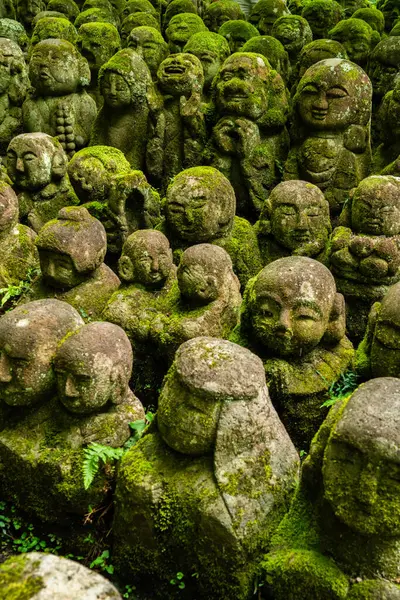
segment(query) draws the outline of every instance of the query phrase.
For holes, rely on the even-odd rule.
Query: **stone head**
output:
[[[23,52],[17,43],[10,39],[0,37],[0,95],[7,93],[10,102],[15,105],[21,105],[25,98],[29,84],[28,74]]]
[[[15,0],[15,5],[18,21],[22,23],[27,29],[29,29],[35,16],[40,12],[46,10],[46,3],[42,0]]]
[[[121,256],[118,263],[118,273],[123,280],[129,283],[137,283],[152,289],[159,289],[164,285],[173,267],[173,257],[169,242],[165,235],[158,231],[149,229],[147,230],[139,230],[129,235],[123,246]]]
[[[172,17],[165,32],[171,53],[177,53],[182,52],[183,48],[191,36],[196,33],[209,31],[208,30],[203,21],[198,15],[190,13],[182,13]]]
[[[326,38],[328,37],[328,33],[343,17],[343,12],[339,3],[334,0],[314,0],[314,1],[306,5],[300,15],[307,20],[312,31],[314,40]]]
[[[241,51],[248,53],[248,52],[260,54],[266,58],[273,69],[277,71],[286,84],[290,78],[291,68],[288,53],[280,42],[272,36],[258,36],[251,39],[243,45]]]
[[[252,24],[242,20],[233,20],[225,22],[219,29],[217,33],[226,39],[229,45],[231,54],[240,51],[245,43],[249,40],[260,35],[257,29]]]
[[[110,109],[125,109],[129,106],[136,107],[148,102],[149,93],[152,91],[152,81],[150,72],[143,58],[133,50],[129,48],[125,48],[117,53],[105,64],[101,67],[98,78],[100,91],[104,99],[105,105]]]
[[[368,23],[372,29],[382,35],[384,31],[385,21],[383,13],[375,8],[360,8],[353,13],[352,17],[354,18],[361,19]]]
[[[31,38],[31,49],[40,42],[52,38],[65,40],[76,46],[78,35],[74,25],[66,18],[46,17],[39,20],[34,27]]]
[[[400,36],[394,36],[386,38],[377,44],[370,55],[368,70],[368,74],[372,83],[374,96],[381,99],[386,93],[395,87],[396,80],[400,73]]]
[[[262,35],[271,35],[273,25],[279,17],[290,14],[288,9],[284,0],[259,0],[252,8],[248,18],[249,22],[255,26]]]
[[[69,41],[57,39],[49,39],[40,42],[34,47],[29,64],[29,77],[37,95],[42,96],[59,96],[69,94],[76,92],[90,83],[90,70],[87,62]]]
[[[59,345],[54,362],[57,380],[58,397],[61,402],[70,412],[83,415],[97,412],[108,405],[118,405],[123,401],[129,390],[128,385],[132,370],[133,358],[131,345],[124,331],[119,326],[106,322],[93,322],[85,325],[70,335],[66,336]]]
[[[158,12],[149,0],[128,0],[125,5],[124,8],[120,13],[120,19],[123,20],[129,15],[139,12],[146,12],[152,15],[157,18],[158,16]]]
[[[153,28],[160,32],[160,25],[153,15],[146,13],[134,13],[125,18],[120,28],[121,43],[123,48],[128,46],[128,42],[131,31],[136,28],[144,26]]]
[[[157,73],[158,85],[162,92],[169,95],[181,97],[183,95],[188,97],[194,92],[200,94],[203,88],[204,78],[203,69],[200,60],[192,54],[179,52],[168,57],[161,63]]]
[[[371,7],[369,0],[338,0],[339,4],[341,5],[344,12],[344,17],[347,18],[354,16],[354,13],[357,9]]]
[[[206,9],[203,16],[204,23],[211,32],[218,32],[219,29],[225,22],[233,20],[245,20],[246,18],[238,3],[233,0],[218,0],[218,2],[211,3]]]
[[[108,23],[94,22],[96,23],[88,23],[83,25],[79,28],[77,46],[81,54],[87,61],[92,74],[98,72],[102,65],[106,63],[114,54],[120,50],[121,43],[119,33],[115,26]]]
[[[15,42],[16,42],[23,52],[26,53],[28,49],[29,45],[29,38],[27,34],[23,25],[17,21],[10,19],[4,18],[0,20],[0,38],[6,38]]]
[[[0,318],[0,397],[7,405],[30,407],[50,397],[55,391],[56,382],[52,364],[59,342],[69,333],[74,331],[83,325],[83,321],[78,312],[70,305],[58,300],[46,299],[27,303],[12,310]]]
[[[190,340],[181,345],[176,354],[174,362],[165,381],[160,395],[157,422],[161,436],[167,445],[177,452],[194,456],[213,454],[216,445],[221,414],[229,407],[234,411],[241,401],[247,406],[265,386],[265,376],[261,360],[246,349],[224,340],[213,338],[199,337]]]
[[[343,338],[345,331],[343,295],[337,293],[334,279],[328,268],[311,258],[300,256],[291,256],[276,260],[268,265],[254,278],[249,283],[246,289],[247,303],[245,319],[248,323],[255,339],[274,356],[288,357],[302,357],[320,344],[336,343]]]
[[[365,66],[371,51],[380,40],[380,35],[375,31],[363,20],[354,18],[350,18],[339,22],[329,33],[330,38],[342,44],[345,49],[350,60],[362,66]]]
[[[117,27],[118,25],[118,20],[112,11],[107,8],[103,7],[94,7],[83,11],[77,17],[74,22],[76,29],[79,29],[83,24],[91,22],[104,22],[109,23]]]
[[[388,377],[373,379],[362,385],[353,393],[332,431],[325,449],[322,472],[325,496],[337,518],[354,531],[364,536],[374,536],[382,538],[397,538],[400,534],[400,506],[398,502],[400,487],[400,379]]]
[[[276,20],[273,26],[271,35],[281,42],[288,54],[297,60],[298,54],[305,45],[313,41],[313,37],[311,29],[307,22],[303,17],[296,15],[285,15]]]
[[[182,298],[187,302],[191,304],[200,305],[208,304],[218,298],[222,292],[228,276],[235,278],[230,257],[224,249],[211,244],[198,244],[188,248],[182,255],[178,268],[177,273],[178,284]]]
[[[0,238],[6,234],[18,223],[19,215],[19,207],[18,198],[11,186],[4,181],[0,181]]]
[[[321,39],[312,42],[306,45],[300,52],[298,62],[298,75],[300,79],[309,68],[321,60],[332,59],[336,58],[339,59],[348,59],[347,53],[342,44],[333,40]]]
[[[163,20],[163,25],[164,31],[168,27],[170,20],[176,15],[184,13],[190,13],[197,14],[197,9],[194,3],[190,0],[173,0],[169,2],[166,8]]]
[[[78,5],[72,0],[50,0],[47,4],[47,9],[50,11],[54,11],[64,13],[71,22],[75,20],[79,14],[80,10]]]
[[[216,238],[228,236],[232,228],[236,207],[236,200],[234,191],[228,179],[216,169],[211,167],[194,167],[183,171],[176,176],[167,189],[165,210],[168,227],[176,238],[193,244],[212,241]]]
[[[280,183],[272,191],[265,203],[260,218],[260,229],[271,234],[280,245],[289,250],[291,254],[313,257],[319,254],[326,248],[332,228],[330,218],[329,204],[318,187],[306,181],[292,180]]]
[[[118,149],[106,146],[92,146],[83,149],[76,153],[70,161],[68,165],[68,173],[70,180],[75,192],[82,203],[96,201],[104,203],[108,195],[113,177],[119,174],[128,173],[131,169],[130,165],[122,152]]]
[[[210,31],[205,33],[197,33],[192,36],[184,47],[184,52],[192,54],[198,58],[202,64],[204,76],[204,88],[207,92],[210,88],[213,80],[217,74],[223,63],[227,59],[230,54],[229,44],[224,37],[216,33]]]
[[[372,86],[367,74],[357,65],[346,60],[336,59],[329,59],[319,62],[308,69],[299,82],[293,102],[302,122],[308,129],[320,131],[344,131],[351,125],[368,125],[371,114]]]
[[[376,236],[392,236],[400,234],[400,178],[389,176],[371,176],[362,180],[356,189],[353,191],[351,203],[351,226],[353,231],[364,234]]]
[[[8,147],[7,152],[7,171],[9,176],[17,188],[36,192],[42,189],[52,182],[61,180],[66,174],[68,159],[60,143],[54,138],[41,132],[33,133],[21,134],[13,138]]]
[[[378,0],[376,7],[378,9],[383,13],[385,21],[385,29],[388,33],[392,29],[396,21],[400,16],[400,7],[398,4],[397,0]]]
[[[170,52],[167,44],[159,31],[152,27],[141,26],[132,29],[129,35],[127,43],[128,47],[131,48],[143,58],[149,68],[152,78],[156,79],[159,66],[168,56]]]
[[[102,223],[90,215],[86,208],[82,207],[71,206],[60,210],[56,219],[47,222],[41,229],[35,241],[39,254],[42,275],[45,281],[53,287],[64,289],[72,288],[81,283],[90,276],[102,263],[106,254],[107,244],[106,233]]]

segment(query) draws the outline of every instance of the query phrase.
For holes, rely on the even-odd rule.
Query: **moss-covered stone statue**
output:
[[[60,211],[57,218],[46,223],[40,231],[35,241],[38,250],[42,275],[31,287],[25,297],[26,301],[49,297],[65,301],[74,306],[85,319],[94,319],[99,318],[107,302],[114,291],[119,287],[120,281],[116,274],[103,262],[107,247],[106,232],[101,222],[91,216],[84,207],[67,207]]]
[[[328,59],[319,62],[308,69],[300,80],[293,100],[294,114],[294,123],[291,131],[292,145],[285,167],[284,179],[302,179],[315,184],[323,191],[329,202],[333,218],[339,213],[351,190],[369,173],[371,157],[370,134],[370,122],[372,103],[372,85],[366,73],[357,65],[346,60],[336,59]]]
[[[108,500],[113,476],[112,471],[100,471],[89,489],[85,489],[82,467],[85,445],[94,442],[116,448],[122,446],[130,436],[129,423],[144,417],[143,407],[128,387],[132,366],[132,351],[128,338],[121,328],[111,323],[93,322],[74,330],[70,330],[59,344],[54,359],[57,392],[49,401],[19,418],[11,416],[9,422],[0,434],[0,478],[3,490],[13,495],[17,504],[23,505],[25,510],[44,521],[67,525],[79,525],[83,516],[87,513],[88,502],[93,506]],[[18,336],[30,345],[28,324]],[[0,321],[0,336],[11,326]],[[36,358],[31,365],[39,372],[40,363]],[[26,309],[23,315],[27,322],[29,313]],[[43,338],[39,349],[45,344]]]
[[[43,132],[58,138],[66,152],[71,156],[78,150],[88,144],[91,129],[97,113],[96,103],[83,88],[90,84],[90,70],[87,62],[69,41],[57,39],[50,39],[39,42],[33,49],[29,65],[29,75],[34,91],[32,97],[24,101],[23,108],[23,122],[24,130],[28,132]]]
[[[83,24],[91,22],[106,22],[118,27],[118,17],[116,17],[113,11],[105,7],[94,7],[83,11],[79,14],[74,23],[75,26],[78,30]]]
[[[339,3],[334,0],[314,0],[311,2],[306,4],[301,13],[301,16],[307,20],[312,31],[313,37],[314,40],[328,38],[328,33],[343,17],[343,10]]]
[[[20,219],[28,224],[37,233],[45,223],[56,216],[58,212],[62,207],[77,203],[77,199],[73,192],[67,176],[67,169],[68,159],[59,141],[44,133],[32,133],[28,134],[21,134],[12,139],[7,151],[7,171],[10,178],[18,195]]]
[[[398,159],[400,155],[400,130],[399,126],[400,112],[400,79],[398,79],[394,89],[389,91],[384,97],[375,116],[375,130],[378,146],[375,150],[373,155],[372,170],[373,173],[400,175],[400,163]]]
[[[340,59],[348,59],[346,51],[342,44],[333,40],[327,39],[319,39],[308,44],[301,50],[296,67],[296,72],[297,81],[293,82],[298,84],[298,81],[311,66],[322,60],[337,58]],[[294,94],[296,90],[294,86]]]
[[[255,226],[263,264],[266,265],[279,258],[292,255],[308,256],[325,264],[327,263],[329,237],[332,230],[328,202],[318,187],[305,181],[294,180],[280,183],[273,190],[264,204],[259,220]]]
[[[271,68],[267,60],[261,54],[238,52],[229,57],[224,63],[213,84],[217,109],[220,119],[214,127],[210,143],[210,163],[226,175],[234,187],[237,199],[237,213],[254,221],[258,216],[263,203],[269,192],[280,180],[279,163],[286,159],[288,148],[288,136],[285,127],[289,108],[288,97],[284,82],[278,73]]]
[[[385,30],[389,33],[400,16],[400,8],[398,5],[396,0],[378,0],[376,7],[378,9],[383,13],[385,21]]]
[[[12,19],[2,18],[0,20],[0,38],[6,38],[15,42],[16,42],[23,52],[26,57],[29,46],[29,38],[27,34],[23,25],[17,21]]]
[[[222,36],[216,33],[210,32],[197,33],[191,36],[184,48],[183,52],[195,55],[200,61],[202,65],[204,76],[203,99],[206,103],[210,101],[211,85],[215,76],[217,75],[223,63],[230,54],[230,49],[227,40]],[[224,1],[226,0],[218,0],[214,5]]]
[[[373,302],[381,300],[389,286],[400,280],[400,178],[388,176],[370,176],[362,181],[354,191],[340,218],[342,225],[333,231],[331,243],[330,264],[337,283],[338,289],[346,297],[347,327],[352,340],[359,341],[364,334],[369,311]]]
[[[230,52],[233,53],[241,51],[243,45],[249,40],[260,35],[257,29],[249,22],[242,20],[234,20],[223,23],[218,31],[218,34],[225,38],[229,44]]]
[[[128,46],[129,35],[133,29],[142,26],[151,27],[155,29],[160,32],[161,29],[159,21],[152,15],[148,13],[140,13],[142,12],[132,14],[125,18],[120,28],[121,43],[123,48]]]
[[[286,4],[285,0],[258,0],[252,7],[248,19],[251,24],[253,24],[262,35],[272,35],[272,28],[275,22],[279,17],[290,14]]]
[[[156,112],[150,126],[150,137],[147,144],[146,168],[151,183],[165,190],[171,179],[183,169],[201,164],[203,159],[203,152],[206,141],[205,117],[202,107],[201,97],[204,80],[203,70],[200,60],[192,54],[186,53],[179,53],[171,55],[161,63],[157,76],[159,89],[163,95],[164,102],[162,110]]]
[[[355,11],[352,16],[354,18],[361,19],[368,23],[374,31],[378,32],[381,37],[384,32],[385,20],[383,13],[375,8],[369,7],[371,8],[361,8]]]
[[[345,49],[350,60],[359,65],[365,69],[367,65],[369,57],[376,44],[380,42],[380,35],[375,31],[364,20],[353,18],[349,18],[338,23],[329,33],[330,38],[342,44]]]
[[[33,230],[19,223],[19,212],[18,199],[12,188],[6,182],[0,181],[0,288],[4,288],[10,285],[18,285],[20,281],[27,279],[34,269],[38,269],[39,265],[39,259],[36,247],[34,242],[36,237]]]
[[[65,599],[65,593],[69,593],[73,597],[89,600],[122,600],[121,596],[115,587],[105,577],[75,561],[49,553],[27,552],[22,555],[9,557],[0,568],[0,587],[4,598],[11,598],[13,594],[22,597],[28,593],[30,600],[61,600]]]
[[[333,407],[314,440],[309,455],[303,465],[301,480],[289,512],[284,518],[272,540],[272,549],[261,565],[271,597],[277,600],[296,600],[300,597],[305,600],[397,600],[400,596],[400,587],[395,584],[399,581],[400,566],[399,556],[400,512],[398,500],[400,467],[399,454],[400,440],[399,436],[400,380],[390,377],[373,379],[362,385],[351,395]]]
[[[356,10],[358,9],[367,8],[371,6],[370,0],[337,0],[342,7],[344,12],[344,17],[347,18],[353,17]]]
[[[179,349],[161,390],[156,428],[125,454],[120,466],[116,494],[116,512],[113,525],[114,539],[114,560],[119,571],[130,577],[138,576],[151,581],[153,593],[159,598],[174,598],[169,582],[178,569],[184,573],[203,573],[199,578],[187,578],[192,596],[200,599],[213,598],[232,598],[243,600],[252,596],[256,562],[285,510],[296,478],[298,461],[294,448],[269,399],[262,363],[259,358],[247,350],[224,340],[200,336],[185,343]]]
[[[296,15],[286,15],[277,19],[273,24],[271,35],[281,42],[288,54],[292,64],[296,63],[299,57],[299,54],[303,47],[313,41],[313,35],[310,27],[307,21],[303,17]]]
[[[261,268],[261,259],[256,236],[249,222],[243,218],[235,216],[236,204],[235,193],[229,181],[221,172],[211,167],[195,167],[184,171],[175,177],[167,189],[165,209],[166,222],[163,229],[167,236],[175,253],[175,262],[179,262],[181,252],[190,246],[199,243],[213,243],[225,249],[230,255],[235,272],[243,288],[250,277],[254,276]]]
[[[163,28],[165,31],[168,26],[171,19],[176,15],[183,13],[187,13],[198,14],[197,9],[195,3],[190,0],[172,0],[167,4],[163,18]]]
[[[72,22],[74,22],[80,12],[78,4],[73,1],[75,0],[50,0],[47,4],[47,9],[51,11],[56,11],[64,13],[68,19]]]
[[[171,53],[177,53],[182,52],[185,45],[192,35],[199,32],[207,32],[208,30],[202,19],[198,15],[190,13],[182,13],[172,17],[165,32],[165,35],[168,42]]]
[[[288,54],[281,42],[271,36],[258,36],[251,39],[243,45],[241,51],[255,53],[263,55],[268,61],[272,68],[279,73],[286,85],[288,85],[291,72],[291,68]]]
[[[384,39],[376,45],[370,56],[368,67],[368,74],[371,80],[373,86],[374,102],[378,105],[386,94],[395,87],[396,78],[400,72],[400,37],[395,36]]]
[[[155,17],[159,16],[157,10],[149,0],[127,0],[123,9],[119,14],[121,21],[129,15],[139,12],[146,12],[153,15]]]
[[[137,27],[131,30],[127,43],[128,47],[131,48],[143,58],[149,68],[153,81],[156,81],[158,69],[163,60],[167,58],[170,52],[167,44],[159,31],[152,27],[141,26],[143,27]]]
[[[42,0],[14,0],[15,8],[16,10],[17,20],[22,23],[27,31],[30,32],[32,27],[32,22],[35,16],[42,11],[46,10],[46,3]]]
[[[239,4],[233,0],[218,0],[218,2],[212,2],[206,9],[203,15],[204,22],[210,31],[217,33],[220,27],[226,22],[232,20],[245,20],[246,18]]]
[[[125,241],[118,264],[119,276],[123,282],[121,286],[111,297],[103,313],[102,318],[123,328],[129,337],[135,356],[135,368],[132,379],[132,387],[142,400],[156,405],[159,388],[168,368],[167,357],[156,352],[157,349],[150,337],[151,325],[160,312],[167,312],[174,303],[179,295],[177,288],[176,267],[173,263],[172,251],[167,238],[159,231],[149,229],[135,231]]]
[[[143,169],[145,163],[146,145],[148,130],[149,113],[154,107],[156,100],[155,92],[149,70],[144,60],[134,50],[127,48],[120,51],[101,67],[99,74],[99,87],[104,100],[103,106],[100,110],[94,123],[90,139],[90,145],[99,145],[110,146],[120,149],[134,169]]]
[[[31,51],[35,45],[40,42],[51,38],[56,39],[61,39],[66,40],[76,46],[77,38],[78,38],[77,31],[73,24],[66,18],[44,17],[37,22],[33,30],[31,38]]]
[[[29,81],[27,68],[22,50],[15,41],[6,38],[0,37],[0,155],[5,156],[8,145],[12,138],[23,132],[22,113],[21,107],[26,96],[29,86]]]
[[[98,74],[101,67],[110,60],[112,56],[120,50],[121,44],[119,33],[115,26],[105,23],[96,22],[94,23],[88,23],[83,25],[79,28],[77,46],[81,54],[88,62],[91,74],[90,85],[87,90],[94,100],[99,108],[101,108],[103,101],[98,85]]]
[[[331,386],[351,364],[354,352],[352,345],[345,335],[345,307],[343,295],[337,293],[334,279],[328,268],[316,260],[302,256],[291,256],[278,259],[268,265],[247,284],[243,299],[241,324],[231,337],[232,341],[236,341],[256,352],[263,361],[271,397],[297,449],[307,449],[326,413],[321,407]]]

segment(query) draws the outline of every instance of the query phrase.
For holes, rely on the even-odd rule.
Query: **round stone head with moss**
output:
[[[31,38],[31,47],[35,46],[38,42],[52,38],[56,38],[66,40],[75,45],[76,45],[78,34],[74,26],[67,18],[63,19],[62,18],[46,17],[38,21],[35,26]]]
[[[368,66],[368,74],[372,82],[374,96],[378,101],[388,92],[395,88],[396,79],[400,71],[400,36],[394,36],[386,38],[377,44],[371,53]]]
[[[254,4],[250,12],[248,19],[251,24],[253,24],[262,35],[272,35],[272,28],[276,20],[281,16],[290,14],[286,4],[285,0],[258,0],[257,4]]]
[[[373,175],[362,180],[352,194],[350,202],[350,220],[351,228],[354,232],[374,236],[386,236],[388,237],[400,235],[400,178],[389,176],[379,176]]]
[[[141,12],[132,14],[126,17],[121,25],[120,29],[121,43],[123,48],[128,46],[128,41],[130,33],[135,28],[144,26],[153,28],[160,32],[160,25],[158,20],[152,15],[148,13],[143,13]]]
[[[232,20],[245,20],[246,18],[239,4],[233,0],[218,0],[218,2],[212,2],[206,9],[203,16],[204,22],[211,32],[218,32],[219,28],[226,22]]]
[[[316,63],[322,60],[337,58],[340,59],[348,59],[346,51],[342,44],[333,40],[321,39],[312,42],[306,45],[301,51],[299,55],[297,68],[298,70],[298,77],[301,78],[304,74],[306,70]]]
[[[365,68],[370,54],[373,49],[380,40],[380,35],[375,31],[363,20],[354,18],[350,18],[338,23],[329,33],[330,38],[341,43],[345,49],[350,60]]]
[[[55,377],[52,364],[59,343],[65,336],[83,325],[83,321],[78,312],[68,304],[58,300],[46,299],[28,303],[12,310],[0,318],[0,400],[11,406],[32,406],[50,397],[55,391]]]
[[[35,16],[42,11],[46,10],[46,3],[42,0],[16,0],[15,3],[16,12],[17,16],[17,20],[22,23],[27,30],[31,29],[32,22]]]
[[[376,8],[380,10],[383,13],[385,21],[385,29],[388,33],[392,29],[396,21],[400,16],[400,8],[396,0],[377,0]]]
[[[218,34],[224,37],[228,42],[231,53],[237,52],[241,50],[243,45],[249,40],[260,35],[256,27],[244,20],[232,20],[224,23],[218,30]]]
[[[230,53],[229,45],[224,37],[216,33],[210,32],[197,33],[192,36],[184,47],[183,52],[195,55],[200,61],[202,65],[204,74],[204,88],[207,92],[210,88],[213,80],[217,74],[221,66]]]
[[[93,77],[97,77],[97,73],[103,64],[110,60],[113,55],[120,50],[120,37],[116,27],[108,23],[93,22],[85,24],[80,27],[78,31],[78,35],[77,46],[82,55],[88,62]]]
[[[3,99],[2,102],[8,99],[3,109],[1,118],[2,124],[2,131],[0,143],[0,153],[5,153],[7,145],[15,135],[22,131],[22,121],[20,108],[17,112],[16,107],[20,107],[24,101],[29,88],[29,84],[28,71],[23,52],[17,42],[5,37],[0,37],[0,58],[1,62],[0,71],[0,95]],[[7,127],[7,121],[10,122]]]
[[[182,171],[176,176],[168,187],[166,195],[166,203],[165,210],[168,227],[173,235],[182,240],[193,243],[209,242],[216,238],[228,236],[232,229],[236,206],[236,200],[234,191],[228,179],[216,169],[209,167],[196,167]]]
[[[95,7],[87,9],[81,12],[75,20],[74,24],[77,30],[82,25],[91,22],[104,22],[109,23],[117,27],[118,25],[118,21],[113,12],[104,7],[102,8]]]
[[[15,42],[16,42],[23,52],[27,52],[29,44],[29,38],[27,34],[23,25],[17,21],[12,19],[4,18],[0,18],[0,38],[6,38]]]
[[[312,31],[314,40],[328,38],[328,33],[343,17],[343,10],[339,3],[334,0],[315,0],[307,4],[302,11],[301,16],[307,20]]]
[[[132,29],[129,35],[127,43],[128,47],[133,49],[144,59],[149,69],[153,79],[156,79],[158,69],[162,61],[166,59],[170,53],[168,45],[165,41],[160,32],[152,27],[142,26]]]
[[[176,15],[184,13],[190,13],[197,14],[197,9],[194,3],[190,0],[173,0],[169,2],[165,11],[163,22],[163,28],[165,31],[168,26],[171,19]]]
[[[271,35],[281,42],[287,52],[292,60],[297,61],[298,55],[302,48],[313,40],[313,37],[311,29],[306,19],[297,15],[286,15],[277,19],[274,23],[272,30]]]
[[[291,68],[288,54],[283,45],[278,40],[271,36],[263,36],[265,35],[252,38],[244,44],[241,50],[243,52],[261,54],[267,59],[272,68],[278,72],[286,84],[289,80]]]
[[[50,11],[55,11],[64,13],[68,19],[72,22],[76,19],[80,11],[78,5],[72,0],[50,0],[47,4],[47,9]]]
[[[361,19],[368,23],[372,29],[382,35],[384,31],[385,21],[383,13],[375,8],[370,7],[368,8],[361,8],[355,11],[352,16],[354,18]]]
[[[161,288],[165,283],[173,267],[173,261],[172,252],[168,240],[164,234],[155,230],[138,230],[130,235],[125,242],[123,246],[121,256],[118,263],[118,271],[121,278],[125,281],[131,283],[137,283],[150,288]]]
[[[128,385],[132,370],[133,360],[132,348],[128,338],[124,331],[119,326],[105,322],[93,322],[85,325],[65,338],[59,345],[54,362],[57,379],[58,396],[63,405],[71,412],[79,414],[87,414],[95,412],[109,404],[119,405],[129,393]]]
[[[198,15],[190,13],[182,13],[172,17],[165,32],[165,35],[169,45],[171,52],[175,53],[182,52],[185,45],[192,35],[199,32],[206,32],[208,29],[201,18]]]
[[[157,73],[158,84],[162,92],[168,95],[175,96],[190,96],[194,92],[200,94],[203,88],[204,78],[203,69],[200,60],[192,54],[179,52],[175,54],[172,54],[161,63]]]
[[[149,0],[128,0],[125,5],[123,9],[120,13],[120,19],[123,20],[129,15],[139,12],[145,12],[151,14],[156,17],[159,15],[157,11]]]

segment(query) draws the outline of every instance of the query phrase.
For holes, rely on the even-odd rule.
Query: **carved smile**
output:
[[[165,72],[168,74],[172,74],[173,75],[178,74],[180,75],[184,73],[185,72],[185,68],[177,65],[172,65],[174,66],[169,66],[165,68]]]
[[[316,120],[321,120],[321,121],[325,119],[328,113],[329,112],[325,110],[321,110],[313,109],[311,115],[312,113],[312,117]]]

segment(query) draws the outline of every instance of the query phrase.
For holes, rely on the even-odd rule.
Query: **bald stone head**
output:
[[[138,283],[147,287],[155,289],[161,288],[165,283],[173,267],[173,261],[172,252],[168,240],[164,234],[155,230],[138,230],[130,235],[124,243],[121,256],[118,263],[118,272],[122,279],[127,282]]]
[[[353,193],[351,208],[351,224],[353,231],[360,233],[372,235],[391,236],[400,235],[400,178],[391,176],[377,176],[373,175],[362,180]]]

